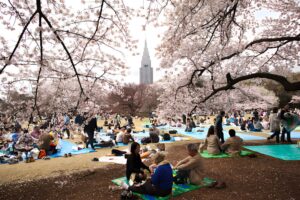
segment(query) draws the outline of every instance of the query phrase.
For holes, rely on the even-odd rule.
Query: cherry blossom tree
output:
[[[52,107],[59,110],[61,106],[57,104],[58,98],[74,102],[73,106],[77,108],[86,100],[92,98],[96,91],[102,92],[100,88],[108,88],[115,84],[113,77],[124,73],[127,68],[124,62],[124,55],[122,51],[127,50],[133,51],[136,47],[136,42],[129,36],[128,23],[133,11],[121,0],[102,0],[74,2],[68,1],[43,0],[29,1],[8,0],[0,2],[0,24],[1,28],[0,39],[0,75],[2,96],[6,94],[8,90],[19,89],[26,93],[32,93],[34,101],[28,103],[34,112],[40,113],[41,100],[47,98],[47,92],[52,93],[48,100]]]
[[[181,75],[181,83],[174,92],[174,88],[170,89],[176,94],[176,98],[184,98],[184,103],[191,102],[190,98],[197,98],[196,106],[202,106],[213,98],[239,88],[244,81],[255,79],[257,85],[261,84],[263,79],[273,80],[281,84],[286,91],[298,91],[300,87],[300,80],[292,81],[286,78],[299,64],[300,48],[299,44],[300,38],[300,26],[299,22],[300,16],[300,2],[295,0],[259,0],[255,1],[239,0],[172,0],[160,1],[150,2],[151,7],[158,6],[152,10],[156,13],[148,19],[152,22],[157,15],[165,15],[165,20],[161,25],[168,27],[161,44],[158,48],[158,55],[161,60],[161,68],[166,69],[172,69]],[[205,85],[201,84],[205,80]]]
[[[159,94],[158,93],[159,90],[155,87],[147,85],[125,84],[125,85],[117,87],[115,89],[108,93],[106,102],[105,104],[110,108],[111,112],[116,113],[124,114],[133,116],[142,115],[146,115],[150,112],[154,111],[158,105],[158,101],[157,99]]]

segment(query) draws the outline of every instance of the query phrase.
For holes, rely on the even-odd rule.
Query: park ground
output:
[[[111,185],[111,180],[125,175],[125,166],[121,165],[95,162],[91,161],[94,157],[98,157],[109,154],[111,149],[100,149],[93,153],[77,155],[69,158],[57,158],[49,160],[41,160],[31,163],[21,163],[14,165],[0,165],[0,199],[10,200],[11,199],[70,199],[74,200],[89,199],[120,199],[120,191],[111,191],[107,188]],[[204,171],[203,176],[226,182],[227,187],[224,189],[218,189],[204,188],[194,191],[186,193],[172,199],[212,199],[216,200],[221,199],[278,199],[287,200],[300,199],[300,161],[286,161],[277,159],[259,154],[255,158],[245,157],[241,158],[203,159],[203,163]],[[167,155],[168,160],[173,163],[187,156],[185,148],[187,143],[200,143],[199,139],[190,141],[178,142],[166,145]],[[249,141],[247,145],[254,145],[268,143],[271,143],[266,141]]]

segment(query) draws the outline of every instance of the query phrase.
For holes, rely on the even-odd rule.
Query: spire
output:
[[[140,72],[140,84],[152,84],[153,82],[153,68],[151,66],[151,62],[149,53],[147,45],[147,41],[145,40],[143,56],[142,56]]]
[[[142,67],[146,65],[151,66],[151,62],[149,53],[147,45],[147,40],[145,40],[144,49],[142,59],[141,67],[142,65]]]

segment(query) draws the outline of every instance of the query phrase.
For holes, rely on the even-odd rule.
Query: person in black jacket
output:
[[[224,137],[222,123],[223,117],[225,116],[225,112],[224,111],[220,111],[220,114],[216,117],[215,128],[215,132],[221,141],[221,143],[222,143],[226,142],[224,141]]]
[[[88,136],[88,139],[86,143],[86,148],[88,148],[88,144],[90,144],[92,149],[95,150],[93,143],[94,139],[94,132],[97,128],[97,120],[95,116],[93,116],[89,118],[85,121],[88,123],[86,123],[84,128],[84,132],[86,132]]]
[[[135,173],[143,175],[144,174],[143,169],[147,169],[150,173],[149,167],[145,165],[142,161],[139,153],[140,151],[140,146],[137,142],[133,142],[131,145],[131,150],[130,148],[131,154],[127,155],[126,172],[126,176],[128,181],[129,180],[132,173]]]

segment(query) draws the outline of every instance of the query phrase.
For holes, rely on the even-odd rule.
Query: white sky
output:
[[[158,35],[163,33],[163,28],[154,27],[154,24],[148,24],[145,31],[143,31],[142,27],[145,23],[145,20],[141,18],[136,18],[131,21],[129,27],[130,31],[133,38],[139,41],[137,45],[138,45],[138,50],[136,51],[140,54],[134,56],[129,52],[125,52],[126,56],[126,62],[130,69],[127,76],[123,79],[127,82],[135,83],[139,83],[139,69],[141,65],[141,61],[143,53],[145,39],[147,40],[147,44],[151,60],[151,66],[153,69],[153,77],[154,81],[156,81],[163,77],[162,71],[158,71],[155,69],[159,68],[159,61],[155,55],[155,51],[156,47],[160,44],[161,40]],[[125,2],[130,6],[137,9],[143,7],[143,0],[129,0]]]

